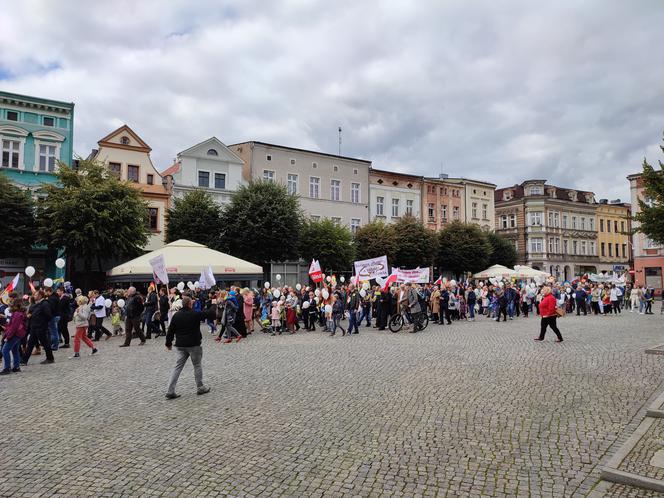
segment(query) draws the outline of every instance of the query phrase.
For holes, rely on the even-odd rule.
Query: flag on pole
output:
[[[0,295],[0,299],[4,305],[9,305],[9,294],[15,290],[18,286],[19,279],[21,274],[17,274],[11,282],[7,286]]]
[[[319,261],[312,259],[312,262],[310,266],[309,273],[311,279],[314,283],[318,283],[323,281],[323,276]]]
[[[397,282],[398,277],[398,273],[395,268],[392,273],[386,279],[382,289],[384,291],[388,289],[392,284]]]
[[[434,282],[434,285],[441,285],[442,283],[442,276],[438,276],[440,277]]]

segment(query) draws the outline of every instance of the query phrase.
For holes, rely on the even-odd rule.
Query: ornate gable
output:
[[[149,153],[151,149],[148,144],[141,139],[129,126],[125,124],[112,132],[100,140],[97,144],[101,147],[109,147],[120,148],[139,151]]]
[[[223,143],[215,137],[212,137],[179,153],[178,156],[184,156],[195,157],[228,162],[243,165],[243,160],[239,157]]]

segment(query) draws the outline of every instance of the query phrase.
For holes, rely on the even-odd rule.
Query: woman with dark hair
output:
[[[34,303],[29,307],[27,316],[29,320],[29,332],[30,336],[23,360],[23,364],[26,366],[34,348],[37,344],[41,344],[46,354],[46,359],[40,363],[45,364],[54,363],[54,357],[51,348],[51,343],[48,331],[48,324],[52,317],[51,307],[45,299],[44,291],[38,290],[33,295]]]
[[[20,372],[20,343],[27,334],[27,317],[21,300],[17,298],[12,300],[9,308],[11,315],[4,332],[4,338],[5,342],[2,348],[3,364],[3,369],[0,373],[0,375],[6,375],[13,372]],[[10,352],[13,359],[13,368],[10,368]]]

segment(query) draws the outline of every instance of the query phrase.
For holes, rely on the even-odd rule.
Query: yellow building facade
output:
[[[600,261],[598,271],[605,271],[620,274],[630,269],[632,260],[630,204],[614,202],[610,203],[602,199],[597,206],[596,214],[598,235],[598,253]]]

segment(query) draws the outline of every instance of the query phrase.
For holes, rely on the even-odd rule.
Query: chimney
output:
[[[599,202],[599,204],[608,204],[608,200],[606,199],[600,199]]]
[[[445,173],[440,173],[439,175],[439,179],[443,180],[449,178],[449,175]]]

